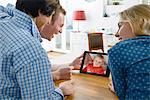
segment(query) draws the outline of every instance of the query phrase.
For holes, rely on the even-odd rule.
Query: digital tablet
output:
[[[85,51],[83,57],[80,69],[80,73],[90,74],[95,75],[104,76],[108,77],[110,73],[110,71],[108,67],[108,55],[106,53],[102,53],[96,52]]]

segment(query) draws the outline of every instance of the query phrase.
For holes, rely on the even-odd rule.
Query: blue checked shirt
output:
[[[118,43],[108,51],[109,59],[109,65],[112,75],[114,87],[116,93],[119,98],[119,100],[150,100],[150,36],[138,36],[138,37],[130,39],[125,40],[119,43]]]
[[[41,47],[40,40],[41,40],[39,32],[35,24],[29,16],[22,12],[16,9],[11,5],[9,5],[5,8],[1,6],[0,7],[0,100],[21,100],[19,99],[28,100],[62,100],[63,98],[62,91],[58,88],[55,89],[54,86],[53,80],[50,71],[50,66],[51,66],[46,53],[44,49]]]

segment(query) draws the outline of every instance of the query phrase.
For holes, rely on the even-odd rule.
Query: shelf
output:
[[[136,5],[144,2],[148,2],[148,0],[131,0],[133,1],[129,0],[104,0],[104,7],[103,16],[106,17],[107,16],[108,17],[113,16],[117,16],[119,12],[120,12],[134,5]],[[114,1],[115,3],[118,2],[118,4],[116,5],[114,5]]]
[[[107,16],[117,16],[117,14],[127,8],[126,7],[125,5],[107,5],[105,9],[105,14],[106,12]]]

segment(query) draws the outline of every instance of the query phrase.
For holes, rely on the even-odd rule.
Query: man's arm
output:
[[[51,66],[51,70],[52,72],[57,70],[60,66],[61,65],[53,64]]]
[[[62,92],[60,89],[56,89],[55,90],[53,81],[50,71],[49,73],[49,68],[50,64],[47,57],[45,52],[41,47],[41,46],[36,44],[30,43],[28,45],[18,49],[15,51],[14,52],[14,56],[13,58],[14,62],[13,64],[15,67],[16,76],[18,84],[21,90],[22,99],[43,99],[58,100],[62,100],[63,96]]]

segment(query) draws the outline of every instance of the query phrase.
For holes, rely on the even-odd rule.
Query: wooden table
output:
[[[108,78],[100,76],[96,76],[87,74],[83,74],[79,73],[81,74],[73,74],[72,78],[74,81],[74,86],[75,92],[74,94],[70,96],[66,96],[65,99],[66,100],[118,100],[116,95],[109,90],[108,87],[108,82],[109,82]],[[59,81],[54,82],[58,85]]]

